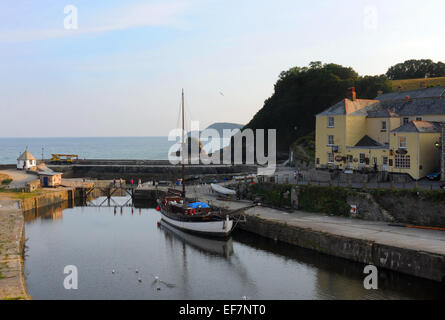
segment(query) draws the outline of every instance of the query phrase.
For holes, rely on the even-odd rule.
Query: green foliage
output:
[[[441,77],[445,76],[445,64],[441,62],[434,63],[431,59],[422,59],[418,60],[412,59],[406,61],[402,63],[397,64],[389,68],[386,74],[388,78],[392,80],[409,79],[414,79],[430,77]]]
[[[347,88],[355,86],[364,92],[358,90],[358,98],[368,99],[377,97],[377,91],[381,90],[386,93],[392,91],[391,84],[385,76],[367,77],[360,77],[352,68],[334,64],[323,64],[319,62],[313,62],[307,67],[295,67],[281,73],[275,85],[275,91],[272,96],[265,101],[263,107],[244,128],[255,129],[277,129],[277,150],[287,152],[290,145],[298,138],[315,131],[315,115],[347,97]]]
[[[427,190],[405,189],[372,189],[368,191],[376,198],[390,196],[397,197],[401,198],[406,197],[425,200],[433,202],[445,202],[445,193],[441,190]]]
[[[350,207],[347,201],[348,192],[346,188],[318,186],[299,186],[299,206],[301,210],[309,212],[325,213],[340,216],[349,216]],[[282,207],[288,207],[291,205],[290,192],[293,186],[285,184],[262,183],[249,186],[249,192],[264,199],[264,203]],[[288,191],[290,196],[286,199],[283,195]]]
[[[299,160],[305,161],[308,163],[313,162],[315,158],[315,132],[312,132],[304,136],[298,138],[291,146],[294,151],[296,154],[296,158]],[[302,148],[305,154],[301,153],[298,147]]]
[[[253,194],[262,198],[265,204],[267,204],[282,207],[289,207],[291,204],[290,197],[290,193],[287,199],[283,196],[285,192],[290,192],[292,186],[283,184],[263,183],[256,183],[258,184],[249,185],[249,192]]]
[[[299,202],[299,207],[303,210],[309,212],[325,213],[340,216],[349,216],[350,207],[347,201],[348,192],[346,188],[317,186],[307,186],[303,187],[300,187]]]
[[[9,184],[14,180],[10,179],[4,179],[6,180],[2,180],[1,183],[3,185],[8,185]]]

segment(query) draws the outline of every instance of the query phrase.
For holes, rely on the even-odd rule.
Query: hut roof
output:
[[[36,160],[36,159],[28,150],[24,150],[26,151],[24,152],[19,156],[18,160]]]

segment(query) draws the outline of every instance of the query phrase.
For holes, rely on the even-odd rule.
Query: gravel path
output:
[[[8,186],[8,188],[17,189],[24,188],[28,182],[39,179],[38,178],[38,176],[33,174],[29,174],[23,171],[19,170],[14,170],[10,169],[12,170],[0,170],[0,173],[5,174],[11,177],[13,180]]]

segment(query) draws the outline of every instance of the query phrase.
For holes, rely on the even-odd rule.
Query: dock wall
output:
[[[26,211],[48,206],[64,202],[74,202],[74,193],[75,195],[74,189],[65,189],[63,190],[50,192],[30,198],[22,199],[21,202],[21,207],[22,211]]]
[[[431,253],[380,244],[373,241],[355,238],[340,236],[305,228],[293,226],[280,222],[248,215],[246,223],[239,224],[239,228],[246,231],[268,238],[305,248],[317,251],[321,253],[343,258],[365,264],[372,264],[376,266],[414,276],[445,283],[445,256]]]
[[[168,164],[140,164],[131,164],[131,162],[106,162],[101,162],[95,163],[68,165],[54,165],[48,164],[49,168],[55,171],[64,173],[63,178],[91,178],[103,180],[110,180],[122,178],[126,180],[135,179],[142,179],[143,181],[160,180],[175,180],[181,176],[181,166]],[[215,177],[222,176],[220,177],[242,174],[256,173],[256,166],[238,165],[191,165],[186,167],[187,178],[199,175]]]

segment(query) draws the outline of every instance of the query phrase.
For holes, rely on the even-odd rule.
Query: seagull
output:
[[[137,273],[139,273],[139,270],[137,269],[134,271]]]
[[[116,273],[115,272],[114,268],[112,271],[112,274]]]
[[[140,278],[137,279],[139,280],[137,281],[142,282],[142,279]]]
[[[152,286],[156,284],[158,282],[162,283],[163,284],[169,288],[173,288],[176,287],[175,284],[171,284],[166,282],[162,280],[157,276],[154,276],[152,273],[152,277],[153,276],[155,280],[152,282]],[[160,290],[160,288],[161,287],[158,287],[159,289],[156,290]]]
[[[221,91],[219,91],[220,95],[224,96],[223,92]]]

